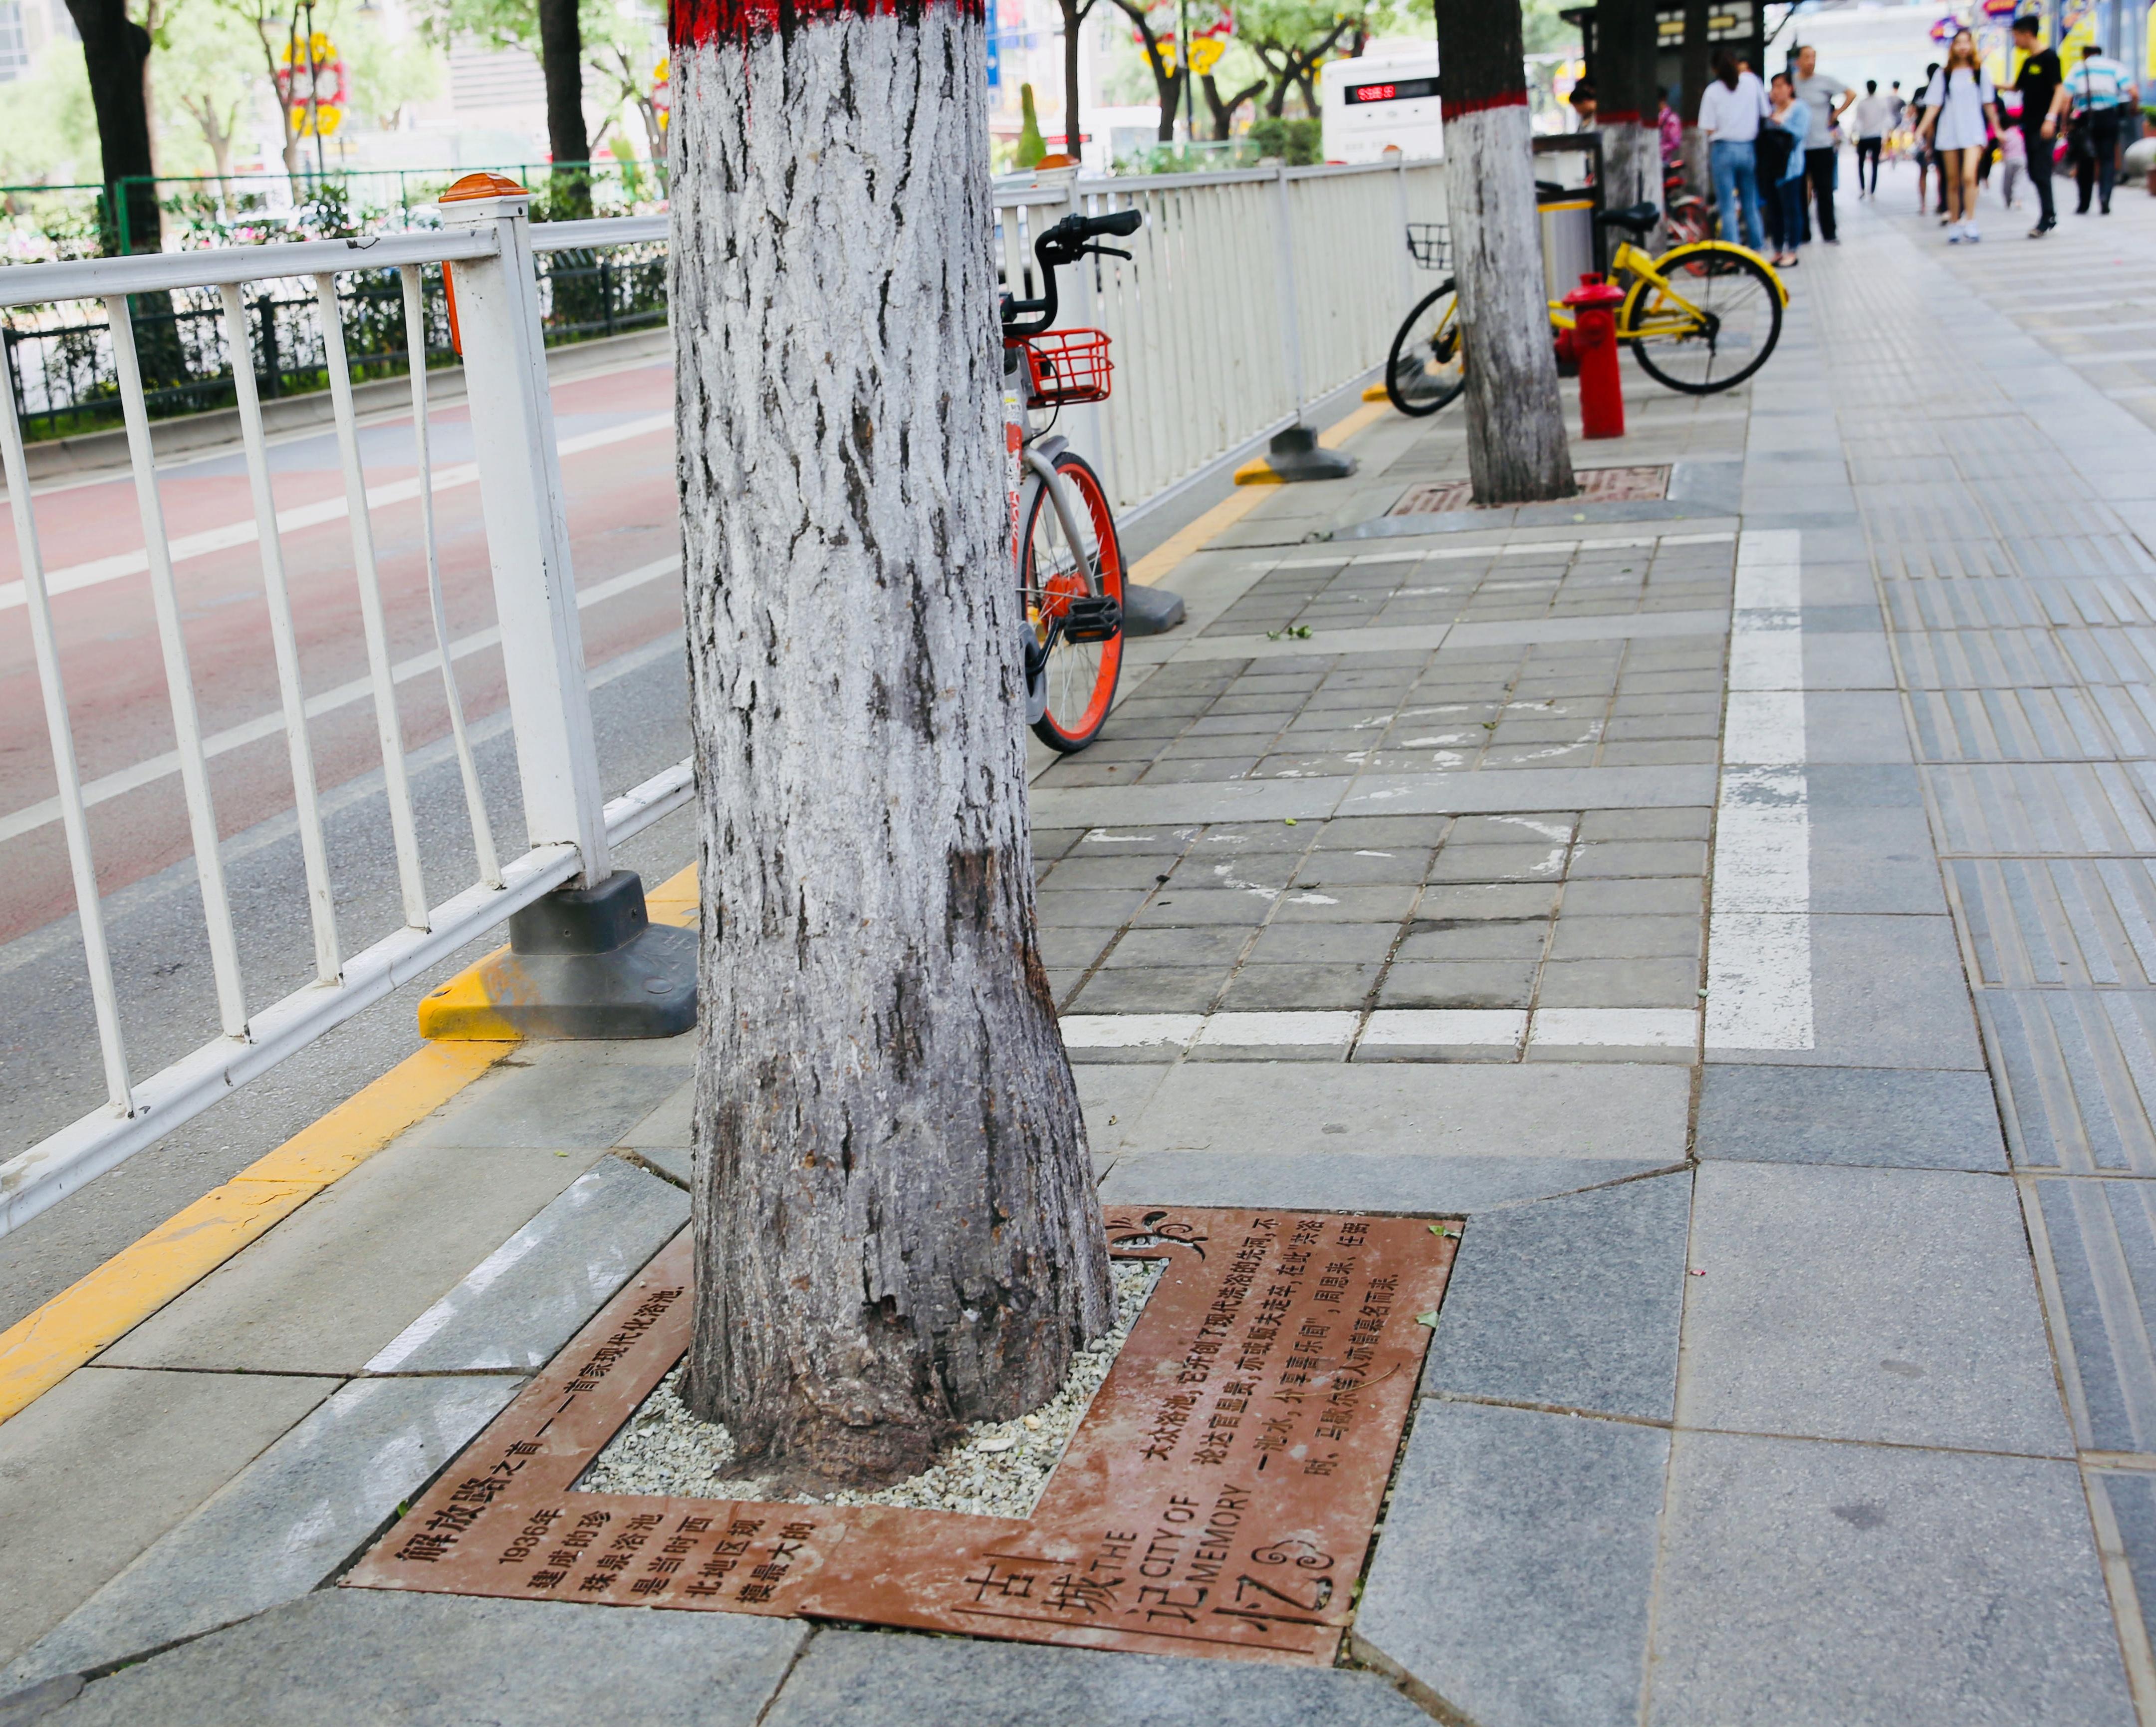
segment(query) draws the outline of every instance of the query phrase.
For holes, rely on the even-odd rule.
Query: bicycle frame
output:
[[[1611,262],[1610,276],[1623,273],[1652,285],[1666,305],[1640,325],[1620,321],[1614,335],[1620,341],[1650,341],[1666,337],[1680,337],[1691,331],[1705,315],[1657,266],[1657,259],[1630,242],[1620,240]],[[1564,331],[1576,327],[1573,314],[1559,300],[1548,301],[1552,326]],[[1784,306],[1789,302],[1787,287],[1771,264],[1753,254],[1770,279]],[[1729,247],[1729,242],[1699,242],[1678,250]]]

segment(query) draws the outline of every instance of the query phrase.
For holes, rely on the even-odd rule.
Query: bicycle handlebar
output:
[[[1059,304],[1055,271],[1090,254],[1129,259],[1129,253],[1097,243],[1100,236],[1129,236],[1143,226],[1144,216],[1141,209],[1130,208],[1095,216],[1071,215],[1039,234],[1033,249],[1040,266],[1044,291],[1038,300],[1019,300],[1007,293],[1003,297],[999,311],[1006,341],[1021,340],[1044,333],[1055,323]]]

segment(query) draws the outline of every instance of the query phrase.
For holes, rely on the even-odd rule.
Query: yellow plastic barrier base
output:
[[[497,949],[424,997],[418,1007],[419,1035],[430,1041],[521,1042],[525,1033],[505,1015],[503,1009],[517,1005],[526,983],[508,946]],[[698,921],[700,900],[695,865],[691,865],[646,894],[647,915],[653,925],[694,930]]]
[[[1255,459],[1238,468],[1234,474],[1234,482],[1235,485],[1280,484],[1285,483],[1282,476],[1274,470],[1266,459],[1261,457]]]
[[[1366,387],[1360,397],[1365,402],[1385,402],[1389,400],[1386,386],[1381,382]]]

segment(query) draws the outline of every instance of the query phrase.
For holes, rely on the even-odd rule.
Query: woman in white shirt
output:
[[[1926,110],[1919,140],[1937,152],[1947,201],[1949,244],[1980,240],[1975,218],[1979,167],[1989,143],[1989,128],[2002,131],[1994,87],[1981,65],[1973,33],[1964,28],[1952,38],[1945,64],[1934,76],[1925,96]]]
[[[1762,244],[1755,146],[1761,122],[1768,111],[1764,90],[1755,74],[1740,70],[1734,54],[1725,47],[1714,55],[1714,79],[1707,85],[1701,99],[1698,124],[1710,139],[1709,165],[1715,194],[1719,233],[1723,240],[1735,239],[1741,198],[1743,243],[1756,251]]]

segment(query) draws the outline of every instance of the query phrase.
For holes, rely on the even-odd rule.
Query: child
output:
[[[2026,141],[2020,126],[2010,125],[2005,130],[2001,144],[2002,161],[2002,190],[2006,208],[2016,208],[2015,196],[2018,181],[2027,170]]]

